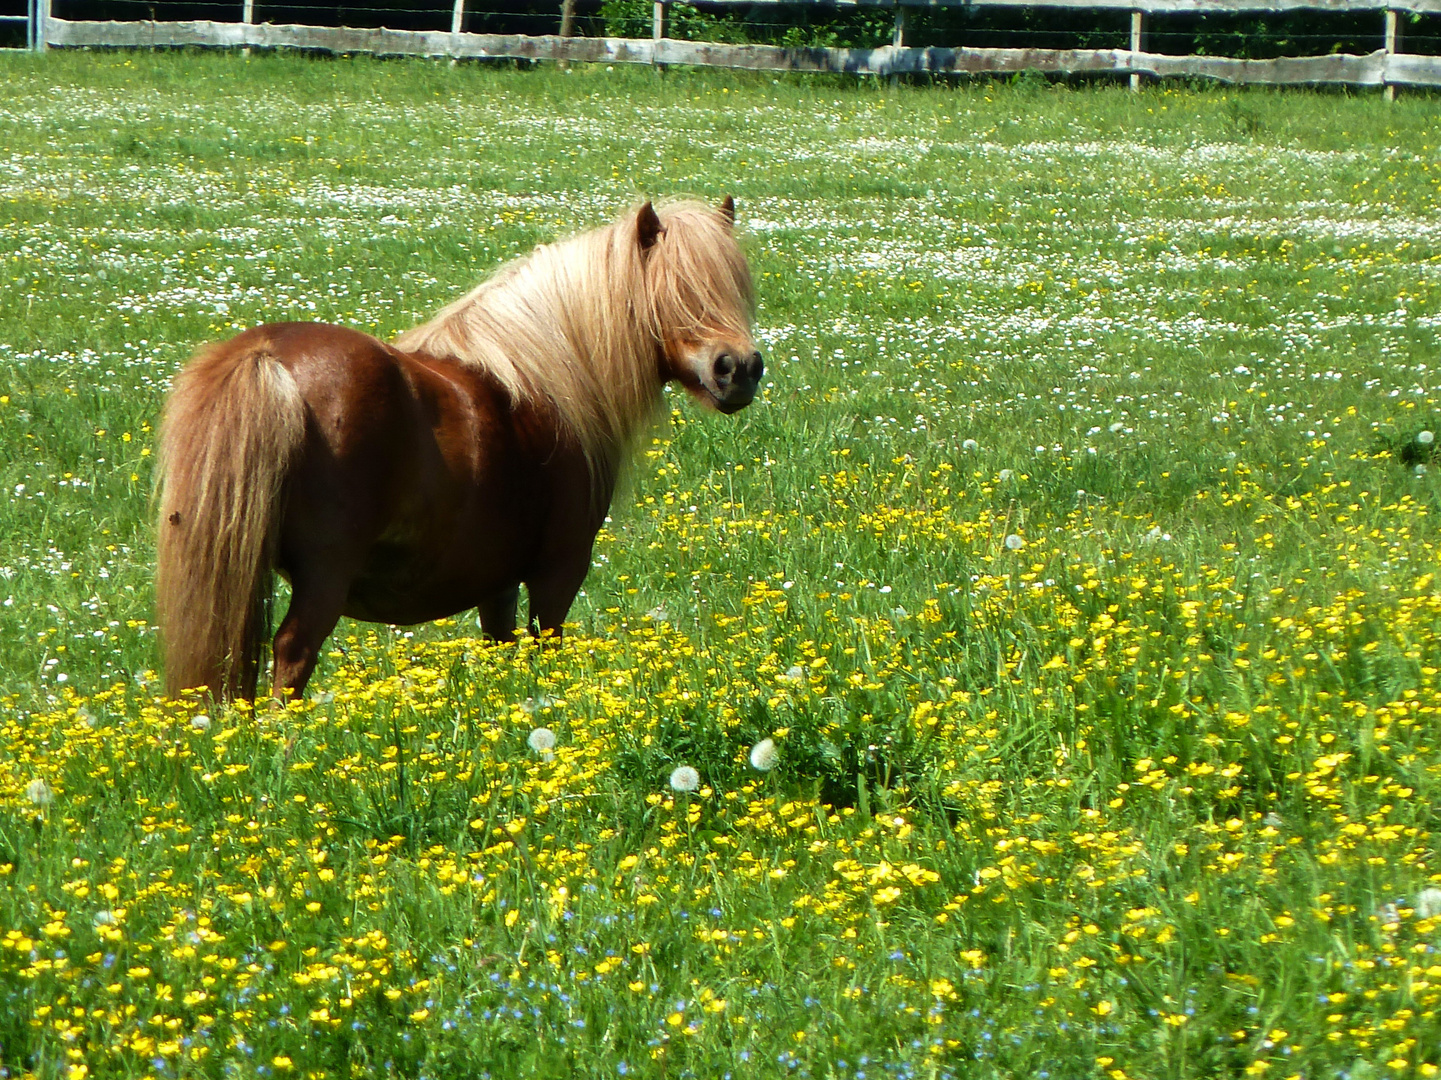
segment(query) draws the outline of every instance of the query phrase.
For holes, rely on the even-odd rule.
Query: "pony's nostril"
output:
[[[735,370],[735,360],[728,354],[723,353],[714,361],[714,370],[715,376],[719,379],[724,379],[729,377]]]
[[[765,369],[762,355],[758,350],[751,355],[751,362],[753,369],[754,379],[759,380],[763,377]]]

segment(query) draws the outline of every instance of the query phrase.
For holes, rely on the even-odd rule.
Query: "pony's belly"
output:
[[[342,613],[348,617],[364,621],[403,625],[415,624],[452,616],[476,606],[480,601],[480,597],[458,588],[435,590],[421,590],[398,593],[382,585],[358,582],[351,587]]]
[[[448,617],[474,607],[487,598],[517,584],[510,576],[483,572],[477,565],[460,568],[450,567],[432,553],[414,553],[381,546],[374,551],[363,572],[352,582],[343,612],[347,616],[365,621],[398,624],[412,624]]]

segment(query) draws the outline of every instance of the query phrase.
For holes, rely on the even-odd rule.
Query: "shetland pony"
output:
[[[557,634],[590,566],[593,546],[629,452],[655,416],[663,383],[674,380],[707,406],[729,415],[752,402],[764,370],[752,337],[753,295],[749,269],[733,235],[734,205],[728,196],[718,209],[694,202],[646,203],[607,226],[534,250],[390,344],[351,329],[318,323],[266,324],[202,349],[177,377],[163,416],[159,449],[157,607],[169,694],[203,686],[218,697],[255,697],[276,570],[290,580],[293,597],[273,641],[273,693],[301,694],[340,616],[401,625],[436,619],[476,606],[485,635],[507,641],[515,636],[519,585],[528,589],[530,631]]]

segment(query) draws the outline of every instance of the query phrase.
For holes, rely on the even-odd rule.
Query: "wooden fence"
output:
[[[342,53],[704,66],[799,72],[827,72],[882,76],[910,74],[1002,74],[1026,71],[1129,77],[1135,89],[1143,78],[1192,77],[1244,84],[1337,84],[1384,87],[1389,97],[1394,86],[1441,87],[1441,57],[1401,52],[1399,13],[1441,13],[1441,0],[802,0],[833,8],[884,7],[896,12],[892,45],[868,49],[719,44],[672,39],[666,36],[667,0],[655,0],[652,39],[639,39],[461,33],[467,0],[454,0],[451,31],[416,31],[254,23],[254,0],[242,0],[241,22],[147,22],[70,21],[50,16],[50,0],[31,0],[30,39],[33,47],[168,47],[183,46],[293,48]],[[1142,49],[1148,15],[1287,11],[1374,12],[1383,31],[1384,47],[1364,55],[1334,54],[1259,60],[1155,53]],[[914,8],[986,6],[1131,12],[1129,49],[1069,49],[911,47],[906,43],[907,11]],[[748,5],[793,3],[797,0],[724,0]]]

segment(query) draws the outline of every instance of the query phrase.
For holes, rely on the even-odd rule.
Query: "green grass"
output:
[[[1438,131],[1433,99],[1171,88],[887,87],[843,81],[576,67],[569,71],[221,54],[58,54],[0,59],[0,875],[0,1061],[9,1076],[656,1076],[958,1077],[1431,1076],[1441,1062],[1438,684],[1437,509]],[[736,195],[758,284],[769,381],[762,400],[732,419],[701,414],[679,398],[616,505],[562,649],[482,648],[470,616],[407,630],[343,623],[303,705],[218,712],[156,698],[148,499],[154,426],[169,378],[198,344],[268,320],[315,317],[393,335],[536,242],[603,222],[641,195]],[[753,769],[750,748],[771,737],[775,769]],[[698,770],[699,792],[670,788],[677,766]],[[538,725],[556,734],[553,757],[527,744]]]

